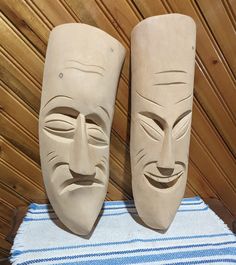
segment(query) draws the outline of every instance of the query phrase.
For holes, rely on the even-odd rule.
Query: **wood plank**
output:
[[[217,196],[215,193],[215,192],[209,183],[204,177],[203,175],[196,166],[195,166],[193,161],[189,161],[188,177],[188,181],[196,192],[195,195],[198,195],[203,198],[207,198],[209,197],[213,198],[217,198]]]
[[[0,198],[0,217],[4,218],[9,224],[10,224],[14,216],[14,209],[11,208],[8,203],[4,201],[4,200]]]
[[[11,247],[11,244],[8,242],[1,236],[0,239],[0,253],[4,255],[3,256],[7,257],[9,255]]]
[[[120,165],[123,165],[126,170],[129,174],[131,174],[130,163],[130,158],[129,147],[119,136],[113,129],[112,132],[110,142],[110,153],[118,160]]]
[[[70,23],[79,22],[77,18],[77,21],[75,21],[75,19],[64,7],[60,1],[56,0],[52,1],[44,0],[34,0],[30,1],[27,1],[28,5],[31,5],[32,7],[32,3],[37,7],[50,22],[53,26],[56,26],[65,23]]]
[[[10,94],[7,90],[6,86],[4,86],[4,84],[0,82],[0,94],[1,92],[0,103],[1,109],[9,115],[26,129],[33,139],[37,142],[38,142],[38,119],[25,107],[17,96],[14,96]]]
[[[4,36],[5,37],[0,39],[0,43],[7,52],[16,59],[16,61],[22,65],[35,79],[40,84],[42,83],[43,69],[43,59],[33,48],[32,44],[25,40],[23,36],[12,24],[8,19],[1,14],[0,17],[0,29]]]
[[[39,148],[38,144],[35,140],[31,138],[21,125],[17,123],[10,117],[5,113],[1,112],[0,113],[0,125],[1,135],[25,154],[28,156],[37,163],[39,164],[40,163],[39,154]]]
[[[155,1],[151,0],[144,0],[146,1],[140,0],[133,0],[134,3],[136,7],[139,11],[142,14],[143,18],[148,18],[146,17],[157,15],[161,15],[166,14],[166,11],[160,0]]]
[[[117,188],[116,187],[113,181],[111,179],[108,184],[108,190],[107,194],[111,200],[128,200],[131,198],[126,195],[125,195],[123,191],[122,191]]]
[[[225,9],[222,1],[218,1],[210,0],[206,1],[202,0],[196,0],[197,3],[207,23],[211,30],[225,57],[228,62],[230,67],[233,72],[236,78],[236,62],[235,58],[236,50],[236,37],[235,30]],[[214,8],[211,7],[214,6]]]
[[[7,187],[7,186],[0,183],[0,198],[5,201],[9,204],[14,208],[21,206],[24,206],[28,204],[29,202],[29,201],[18,194],[14,191]]]
[[[202,142],[194,132],[192,132],[191,142],[190,147],[190,159],[194,161],[195,161],[196,166],[201,169],[201,173],[214,189],[214,190],[217,195],[224,203],[230,211],[232,214],[236,216],[236,204],[234,203],[235,199],[235,191],[225,178],[224,176],[219,170],[218,166],[213,162],[211,156],[210,158],[206,148]]]
[[[42,54],[46,52],[46,44],[48,39],[49,31],[47,27],[40,19],[26,4],[25,1],[11,0],[1,0],[1,9],[4,14],[19,30],[31,43],[34,43],[34,47]]]
[[[109,167],[110,165],[110,179],[118,185],[120,189],[121,190],[130,197],[132,197],[131,177],[131,175],[126,171],[124,167],[120,166],[115,159],[111,157],[110,160]]]
[[[4,218],[0,217],[0,233],[5,236],[8,236],[10,234],[11,228],[11,224],[8,223],[10,222],[7,222]]]
[[[129,123],[128,118],[116,105],[115,107],[113,121],[112,127],[119,135],[122,139],[124,142],[128,143],[130,131],[129,133]]]
[[[236,178],[235,180],[236,165],[235,160],[231,153],[230,153],[222,140],[219,136],[217,132],[198,102],[194,99],[193,112],[193,120],[192,127],[194,131],[199,137],[204,144],[206,149],[208,150],[208,155],[214,159],[214,163],[216,163],[219,168],[228,180],[230,181],[234,188],[236,188]]]
[[[7,163],[2,160],[0,160],[0,168],[2,175],[0,181],[2,183],[19,194],[23,197],[30,201],[34,201],[35,202],[39,201],[46,200],[46,196],[44,192],[39,187],[34,184],[22,174],[11,166],[11,165]]]
[[[38,184],[41,189],[44,190],[44,187],[42,174],[39,165],[37,164],[23,153],[19,150],[16,149],[11,143],[4,139],[0,137],[0,145],[1,149],[0,158],[11,165],[19,171],[29,179]],[[18,161],[18,163],[15,162]]]
[[[1,49],[0,58],[0,77],[2,81],[3,82],[20,98],[26,103],[28,107],[31,111],[33,110],[35,114],[39,112],[41,91],[40,91],[38,86],[34,84],[30,78],[29,74],[20,66],[14,58],[9,56],[5,50]]]
[[[135,25],[139,23],[139,19],[130,7],[130,6],[127,1],[123,0],[116,1],[102,0],[101,3],[105,6],[106,10],[110,13],[113,18],[125,34],[127,39],[130,40],[130,38],[131,32]]]
[[[234,104],[235,92],[235,86],[234,81],[227,68],[227,63],[222,55],[220,50],[218,49],[218,45],[215,41],[211,33],[208,29],[200,12],[198,12],[197,8],[193,1],[187,1],[169,0],[173,12],[179,12],[183,14],[191,16],[194,20],[197,26],[197,57],[202,63],[212,79],[216,88],[217,88],[218,96],[233,119],[235,120],[236,112],[236,104]]]
[[[236,1],[234,0],[226,0],[226,1],[229,5],[233,14],[235,20],[236,18]]]
[[[229,115],[225,108],[220,99],[215,92],[215,89],[211,85],[208,80],[204,75],[202,69],[202,65],[201,67],[197,62],[195,70],[195,78],[194,95],[205,111],[210,118],[219,133],[226,143],[231,152],[236,156],[236,128],[235,124]]]

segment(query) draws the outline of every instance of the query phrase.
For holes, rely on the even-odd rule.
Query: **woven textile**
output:
[[[63,264],[70,265],[81,264],[85,265],[116,264],[152,264],[165,265],[174,264],[178,265],[185,264],[236,264],[236,237],[205,203],[198,197],[193,198],[183,199],[181,205],[173,222],[166,233],[161,233],[145,227],[141,222],[138,216],[134,205],[132,201],[123,202],[121,201],[105,202],[96,227],[92,234],[89,238],[85,238],[74,235],[64,228],[58,219],[50,205],[35,204],[31,204],[27,214],[19,229],[12,248],[11,258],[11,262],[18,265],[39,264],[43,265],[45,264],[54,265]]]

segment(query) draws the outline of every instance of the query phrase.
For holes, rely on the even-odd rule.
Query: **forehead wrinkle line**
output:
[[[67,62],[74,62],[84,66],[93,67],[95,67],[101,69],[103,71],[105,71],[105,68],[99,65],[91,64],[86,64],[81,62],[77,60],[71,59],[64,61]]]
[[[68,67],[64,67],[64,69],[75,69],[85,73],[90,73],[97,74],[101,76],[105,76],[101,73],[93,70],[85,70],[77,67],[73,67],[72,66]]]
[[[67,96],[63,95],[58,95],[56,96],[55,96],[48,100],[42,109],[42,110],[50,103],[54,100],[58,98],[66,98],[72,100],[72,97]]]
[[[183,70],[167,70],[163,71],[155,72],[154,74],[170,73],[183,73],[187,74],[187,72]]]
[[[137,91],[135,92],[142,98],[158,106],[163,108],[164,106],[152,100],[147,98],[142,95]]]

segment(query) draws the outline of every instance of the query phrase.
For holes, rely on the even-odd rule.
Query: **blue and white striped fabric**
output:
[[[222,220],[217,217],[199,197],[183,199],[174,221],[169,229],[166,233],[160,233],[141,225],[134,205],[132,201],[125,202],[119,201],[105,202],[97,226],[90,238],[82,238],[62,229],[62,225],[58,219],[50,205],[31,204],[24,220],[20,227],[14,242],[11,254],[11,262],[15,265],[45,264],[52,265],[56,265],[60,264],[69,265],[81,264],[85,265],[116,264],[156,264],[160,265],[205,264],[236,264],[236,237],[227,227]]]

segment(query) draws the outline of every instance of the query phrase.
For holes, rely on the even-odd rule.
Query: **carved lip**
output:
[[[90,175],[83,175],[79,174],[73,175],[71,173],[67,173],[70,175],[70,178],[68,178],[64,181],[62,183],[60,186],[60,189],[59,194],[61,195],[65,193],[65,192],[69,192],[74,191],[78,189],[85,188],[98,187],[102,187],[104,186],[104,182],[99,178],[101,178],[101,174],[96,169],[96,172],[94,174]]]
[[[81,176],[83,177],[72,178],[74,179],[69,179],[63,182],[60,186],[61,190],[60,191],[60,195],[61,195],[66,192],[73,191],[77,189],[83,188],[94,187],[104,186],[103,182],[101,180],[97,179],[93,176]]]
[[[160,176],[150,172],[145,172],[144,174],[146,178],[149,178],[157,182],[162,183],[168,183],[173,181],[179,178],[184,172],[182,169],[181,171],[170,176]]]

